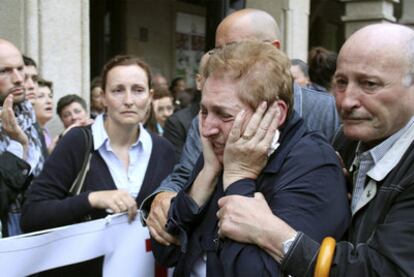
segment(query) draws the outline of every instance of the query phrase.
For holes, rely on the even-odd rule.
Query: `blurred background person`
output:
[[[43,159],[44,159],[49,155],[49,151],[47,146],[46,139],[44,135],[44,131],[40,125],[37,121],[34,109],[34,106],[36,102],[38,94],[38,82],[39,76],[36,62],[31,58],[23,54],[24,70],[24,85],[26,94],[25,99],[29,101],[32,106],[33,117],[36,119],[36,121],[33,126],[38,134],[38,137],[41,143],[41,151]]]
[[[38,82],[37,96],[34,102],[34,109],[36,117],[37,122],[41,130],[42,130],[45,141],[46,146],[50,152],[50,148],[52,145],[52,138],[46,126],[47,122],[51,120],[53,116],[53,82],[40,78]]]
[[[290,70],[294,81],[302,87],[305,87],[310,84],[309,76],[308,71],[308,65],[303,61],[299,59],[291,59],[291,65]]]
[[[148,109],[144,118],[142,122],[146,130],[153,133],[158,134],[157,129],[157,123],[154,110],[153,108],[153,104],[151,101],[150,106],[150,108]]]
[[[163,135],[165,123],[168,118],[172,115],[174,111],[173,98],[168,89],[159,87],[158,88],[154,88],[153,92],[153,100],[152,105],[156,122],[156,130],[159,135]]]
[[[337,53],[328,50],[322,47],[315,47],[310,50],[308,57],[309,78],[311,82],[308,86],[308,88],[318,91],[326,92],[330,93],[331,87],[332,78],[336,70]]]
[[[155,91],[155,89],[160,88],[168,89],[168,82],[166,78],[166,77],[159,73],[155,73],[152,79],[151,85],[152,83],[152,87]]]
[[[24,80],[24,84],[26,92],[26,99],[30,101],[33,105],[35,101],[37,96],[38,78],[38,71],[36,63],[33,59],[25,55],[23,55],[24,67],[24,71],[25,75]]]
[[[97,115],[98,115],[104,112],[103,98],[102,81],[100,77],[96,77],[91,81],[90,100],[90,118],[95,119]]]
[[[76,124],[81,125],[90,118],[87,111],[87,105],[84,99],[79,96],[75,94],[68,94],[58,100],[57,107],[57,113],[65,129],[69,128],[71,125]]]
[[[198,114],[200,107],[201,94],[202,84],[202,80],[201,69],[207,62],[210,55],[208,51],[200,58],[200,63],[198,68],[198,72],[195,76],[195,80],[196,88],[193,92],[194,97],[192,103],[185,108],[175,112],[166,120],[165,124],[164,133],[164,137],[172,143],[174,147],[176,154],[177,161],[180,159],[184,143],[185,143],[188,131],[190,129],[191,123],[194,117]]]
[[[171,93],[174,98],[174,102],[175,110],[178,110],[177,111],[186,107],[191,103],[194,97],[193,92],[192,94],[192,89],[188,90],[186,82],[184,78],[182,77],[176,77],[171,81],[170,90]]]

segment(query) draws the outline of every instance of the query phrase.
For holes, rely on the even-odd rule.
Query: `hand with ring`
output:
[[[223,161],[223,182],[224,190],[231,184],[238,180],[246,178],[256,179],[267,163],[268,157],[268,151],[276,134],[280,119],[280,106],[284,108],[284,102],[276,101],[267,110],[267,102],[262,102],[251,117],[247,118],[246,113],[242,111],[237,115],[227,140],[224,152]]]

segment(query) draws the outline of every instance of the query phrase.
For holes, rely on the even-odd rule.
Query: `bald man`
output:
[[[294,229],[272,213],[262,195],[251,198],[236,196],[225,197],[219,200],[219,232],[220,236],[258,245],[281,264],[284,275],[301,276],[309,276],[324,269],[331,276],[414,276],[414,220],[414,80],[414,31],[404,26],[395,24],[375,24],[363,28],[352,35],[345,43],[339,53],[333,88],[336,96],[336,103],[343,122],[343,133],[350,140],[356,141],[356,147],[351,151],[344,152],[346,164],[353,176],[353,189],[351,207],[353,218],[347,234],[340,242],[328,242],[321,245],[313,240],[307,234]],[[324,262],[325,266],[316,265],[316,259]]]
[[[219,25],[216,32],[216,48],[230,43],[248,39],[255,39],[267,42],[272,44],[279,49],[281,45],[279,28],[273,17],[265,11],[254,9],[244,9],[233,13],[226,17]],[[330,95],[325,94],[301,87],[295,83],[294,92],[294,108],[303,118],[307,124],[310,130],[314,130],[321,131],[330,143],[339,125],[339,118],[336,112],[334,98]]]
[[[17,235],[21,232],[18,212],[20,208],[18,196],[23,194],[28,184],[29,178],[29,173],[36,175],[41,171],[44,160],[42,153],[42,144],[37,130],[35,127],[35,116],[31,105],[25,98],[25,94],[24,79],[25,79],[23,58],[20,52],[11,42],[0,38],[0,104],[1,108],[0,125],[0,214],[2,225],[2,232],[3,236]]]
[[[144,217],[150,212],[146,222],[152,235],[161,243],[167,244],[176,242],[175,238],[168,234],[164,228],[171,198],[175,196],[187,182],[196,161],[201,151],[200,135],[198,129],[198,118],[195,118],[188,132],[187,139],[183,149],[180,162],[174,169],[173,173],[164,180],[158,190],[143,203],[142,208]],[[239,41],[253,39],[270,43],[280,49],[279,29],[277,24],[273,17],[264,11],[253,9],[244,9],[235,12],[226,17],[219,25],[216,32],[216,47],[219,48],[225,45]],[[334,98],[330,95],[303,88],[294,83],[294,109],[304,120],[310,130],[314,130],[321,131],[330,142],[339,124],[339,118],[335,107]]]

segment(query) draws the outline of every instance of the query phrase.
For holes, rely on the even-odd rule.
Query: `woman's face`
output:
[[[52,93],[49,87],[45,86],[43,88],[43,86],[38,88],[36,97],[34,101],[34,108],[37,120],[42,127],[53,117],[53,108]]]
[[[165,121],[169,118],[167,117],[171,116],[174,110],[173,100],[172,97],[167,96],[156,100],[153,100],[153,107],[155,115],[156,121],[163,127],[164,127]]]
[[[72,102],[72,103],[64,107],[61,112],[60,117],[65,129],[66,129],[73,124],[77,123],[83,120],[88,118],[89,116],[87,112],[81,104],[77,102]]]
[[[150,92],[148,85],[148,77],[145,71],[137,65],[115,66],[108,72],[104,97],[104,104],[107,108],[107,120],[112,121],[114,124],[127,126],[136,125],[144,120],[147,111],[150,105],[152,97],[152,92]]]

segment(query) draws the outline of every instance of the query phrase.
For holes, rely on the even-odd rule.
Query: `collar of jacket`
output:
[[[295,111],[287,120],[284,124],[279,130],[280,132],[280,137],[279,141],[280,145],[276,151],[270,156],[267,164],[262,173],[275,173],[279,171],[283,164],[286,157],[291,150],[296,144],[308,131],[308,130],[302,118]]]

